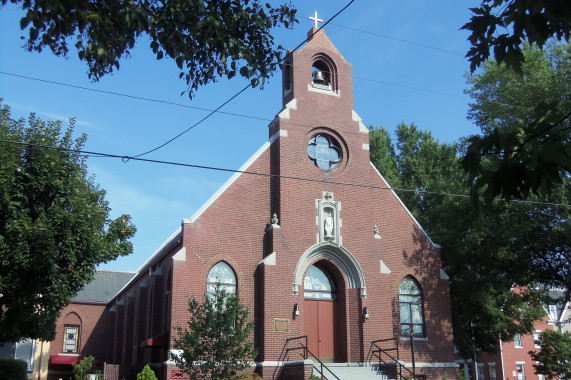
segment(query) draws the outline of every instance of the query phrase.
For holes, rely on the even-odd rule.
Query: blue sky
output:
[[[95,83],[88,81],[86,66],[76,58],[76,52],[72,50],[69,59],[56,57],[49,52],[29,53],[23,50],[19,22],[22,13],[12,4],[0,8],[0,96],[12,109],[13,117],[27,116],[31,111],[46,120],[77,118],[76,131],[89,134],[86,150],[123,155],[136,155],[167,141],[205,116],[206,112],[182,106],[214,109],[248,83],[237,77],[200,88],[192,100],[181,94],[187,86],[178,77],[179,71],[174,62],[166,60],[156,61],[149,49],[147,40],[141,39],[129,58],[123,61],[119,71]],[[427,129],[442,142],[450,142],[479,131],[466,117],[469,99],[462,94],[466,86],[464,75],[470,65],[464,56],[468,49],[467,32],[459,30],[470,17],[469,7],[478,5],[477,1],[438,0],[429,2],[417,0],[357,1],[325,28],[327,35],[353,67],[355,110],[367,125],[383,126],[392,132],[401,121],[414,122],[422,129]],[[183,218],[188,218],[229,178],[230,173],[188,168],[106,158],[89,158],[89,168],[102,188],[106,189],[113,217],[126,213],[131,215],[138,230],[132,255],[99,267],[106,269],[136,271],[179,226]],[[268,121],[255,118],[271,120],[281,109],[281,73],[277,73],[263,89],[249,89],[225,107],[223,111],[256,117],[250,118],[217,114],[172,143],[145,158],[232,169],[238,169],[268,138]],[[303,41],[313,22],[306,18],[317,11],[320,18],[328,20],[348,2],[338,0],[293,0],[300,21],[293,30],[275,29],[276,42],[291,49]],[[183,106],[146,101],[13,76],[24,76],[86,88],[175,103]]]

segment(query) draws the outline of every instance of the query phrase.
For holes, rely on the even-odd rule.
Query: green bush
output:
[[[28,365],[25,361],[9,358],[0,358],[0,379],[25,380],[27,379],[27,371]]]
[[[248,373],[250,374],[235,375],[230,377],[230,380],[261,380],[264,378],[263,377],[256,373]]]
[[[89,355],[91,356],[86,357],[77,364],[73,364],[72,366],[74,375],[76,380],[83,380],[87,374],[88,374],[91,369],[92,366],[96,360],[93,356]]]
[[[151,369],[150,368],[148,364],[147,364],[139,374],[137,374],[137,380],[157,380],[157,378],[155,375],[154,371]]]

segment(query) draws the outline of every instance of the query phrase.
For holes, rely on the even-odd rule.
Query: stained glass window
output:
[[[208,274],[207,283],[207,292],[209,295],[214,293],[216,286],[220,286],[221,289],[226,291],[226,293],[232,294],[236,293],[236,277],[234,272],[230,266],[222,261],[215,264]]]
[[[418,284],[412,277],[409,276],[404,278],[399,287],[400,323],[401,321],[401,334],[404,336],[410,336],[411,334],[415,336],[424,336],[424,321],[423,314],[422,293]]]
[[[65,326],[64,332],[64,336],[63,353],[78,353],[79,330],[79,326]]]
[[[321,299],[336,299],[335,290],[335,286],[333,281],[328,273],[315,265],[309,268],[304,279],[304,298]]]
[[[323,170],[330,170],[336,168],[341,161],[341,149],[335,140],[329,136],[325,135],[320,135],[318,134],[311,138],[307,147],[307,152],[310,159],[316,166]]]

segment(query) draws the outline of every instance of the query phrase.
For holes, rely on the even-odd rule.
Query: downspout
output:
[[[42,362],[43,350],[43,346],[44,342],[43,341],[39,341],[41,342],[40,347],[39,361],[37,379],[40,380],[41,380]]]
[[[499,338],[500,352],[501,369],[502,373],[502,379],[506,378],[505,377],[504,367],[503,350],[503,344],[501,338]]]

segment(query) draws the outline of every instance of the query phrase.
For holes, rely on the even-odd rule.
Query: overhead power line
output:
[[[232,96],[211,112],[199,121],[169,140],[162,144],[157,146],[154,148],[142,153],[136,155],[133,157],[140,157],[146,155],[159,149],[169,144],[200,124],[209,118],[215,113],[217,112],[227,104],[251,87],[251,82],[249,84]],[[309,36],[296,47],[292,51],[292,52],[296,50],[309,40],[311,37],[322,29],[329,23],[350,6],[355,0],[351,0],[339,11],[331,18],[326,22],[316,31],[310,36]],[[282,62],[292,53],[287,53],[278,63],[278,64]]]
[[[383,186],[324,180],[304,177],[288,176],[278,174],[257,172],[244,170],[230,169],[211,166],[200,165],[177,162],[172,161],[156,160],[132,156],[112,154],[90,151],[72,149],[29,143],[18,141],[13,141],[0,139],[0,143],[4,143],[29,146],[46,149],[70,152],[84,155],[105,157],[121,159],[125,164],[132,160],[135,161],[192,168],[244,174],[308,182],[322,183],[345,186],[383,190],[388,190],[400,192],[447,196],[467,199],[472,197],[470,195],[439,192],[426,190],[397,188],[387,186]],[[496,197],[495,201],[507,201],[525,204],[538,205],[561,207],[571,207],[571,204],[532,201],[524,200],[508,200]]]
[[[97,89],[56,81],[49,80],[18,74],[0,71],[0,74],[14,77],[24,79],[62,86],[109,95],[124,97],[136,100],[145,101],[173,106],[226,115],[269,122],[274,119],[265,117],[253,115],[243,114],[207,108],[188,105],[160,99],[145,97],[106,90]],[[417,91],[470,100],[470,96],[461,95],[423,88],[374,79],[357,76],[353,76],[354,79]],[[516,108],[520,108],[530,110],[530,108],[522,106],[500,102],[480,99],[482,102]],[[312,126],[300,123],[293,123],[285,120],[284,123],[301,126],[312,127]],[[202,119],[199,123],[205,121]]]
[[[463,57],[465,57],[465,54],[429,45],[419,43],[407,40],[386,35],[378,33],[360,29],[347,26],[339,25],[340,24],[331,23],[331,25],[337,27],[351,30],[380,37],[393,40],[426,48]]]

